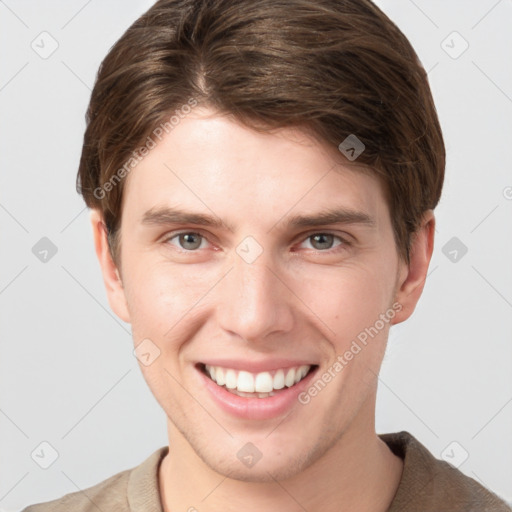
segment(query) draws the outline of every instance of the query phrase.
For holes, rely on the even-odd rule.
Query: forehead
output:
[[[223,217],[228,215],[231,221],[259,220],[270,223],[291,213],[318,211],[319,207],[326,209],[342,207],[366,212],[377,219],[388,216],[381,184],[377,177],[348,164],[335,148],[331,148],[300,130],[288,128],[269,133],[261,133],[240,124],[228,116],[221,116],[210,110],[197,108],[159,141],[128,175],[124,190],[123,213],[134,221],[141,218],[147,210],[165,205],[190,209]]]

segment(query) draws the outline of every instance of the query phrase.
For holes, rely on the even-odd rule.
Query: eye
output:
[[[181,249],[188,251],[194,251],[197,249],[204,248],[203,241],[206,245],[206,239],[200,233],[194,232],[180,232],[182,233],[177,233],[170,236],[163,241],[169,242],[173,245],[177,245]],[[177,238],[177,243],[172,242]]]
[[[306,239],[303,243],[309,241],[313,249],[323,251],[328,250],[334,247],[338,247],[340,245],[348,245],[348,243],[340,237],[330,233],[314,233],[306,238]],[[335,239],[339,240],[338,244],[334,245]]]
[[[182,232],[171,234],[162,241],[169,243],[186,252],[196,252],[197,250],[206,248],[208,243],[206,238],[201,234],[197,232]],[[309,243],[311,247],[305,247],[316,251],[325,252],[333,248],[335,249],[340,246],[346,246],[351,245],[345,240],[336,234],[319,232],[309,235],[301,244]]]

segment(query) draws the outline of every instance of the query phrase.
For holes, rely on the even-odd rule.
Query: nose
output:
[[[250,342],[267,341],[271,334],[276,335],[291,331],[293,324],[293,293],[287,285],[285,276],[273,265],[270,257],[264,251],[255,262],[249,263],[236,254],[233,268],[222,282],[219,291],[219,303],[216,309],[220,327],[231,334]]]

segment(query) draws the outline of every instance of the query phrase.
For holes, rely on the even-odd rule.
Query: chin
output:
[[[237,448],[235,457],[224,457],[231,449],[222,449],[222,453],[213,453],[209,450],[202,453],[196,450],[196,454],[215,472],[231,479],[244,482],[265,483],[276,481],[284,481],[301,473],[323,456],[329,449],[328,443],[321,444],[317,443],[310,446],[304,446],[300,447],[297,443],[297,438],[291,438],[292,444],[284,451],[282,446],[278,450],[269,445],[257,452],[254,446],[249,443]],[[252,454],[255,462],[250,461],[244,462],[245,454]],[[263,446],[263,441],[257,445]],[[298,452],[301,447],[302,451]]]

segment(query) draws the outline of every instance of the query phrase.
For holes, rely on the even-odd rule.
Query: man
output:
[[[376,383],[391,325],[405,321],[413,312],[421,294],[433,249],[435,220],[433,212],[441,193],[445,161],[443,140],[426,75],[407,39],[369,0],[250,0],[161,0],[134,23],[103,61],[91,98],[78,179],[79,189],[91,211],[93,235],[110,305],[118,317],[131,324],[135,348],[145,380],[168,417],[168,444],[135,468],[118,474],[86,490],[26,509],[31,512],[52,510],[173,511],[279,510],[284,511],[510,511],[499,498],[446,463],[436,460],[410,433],[375,434]]]

